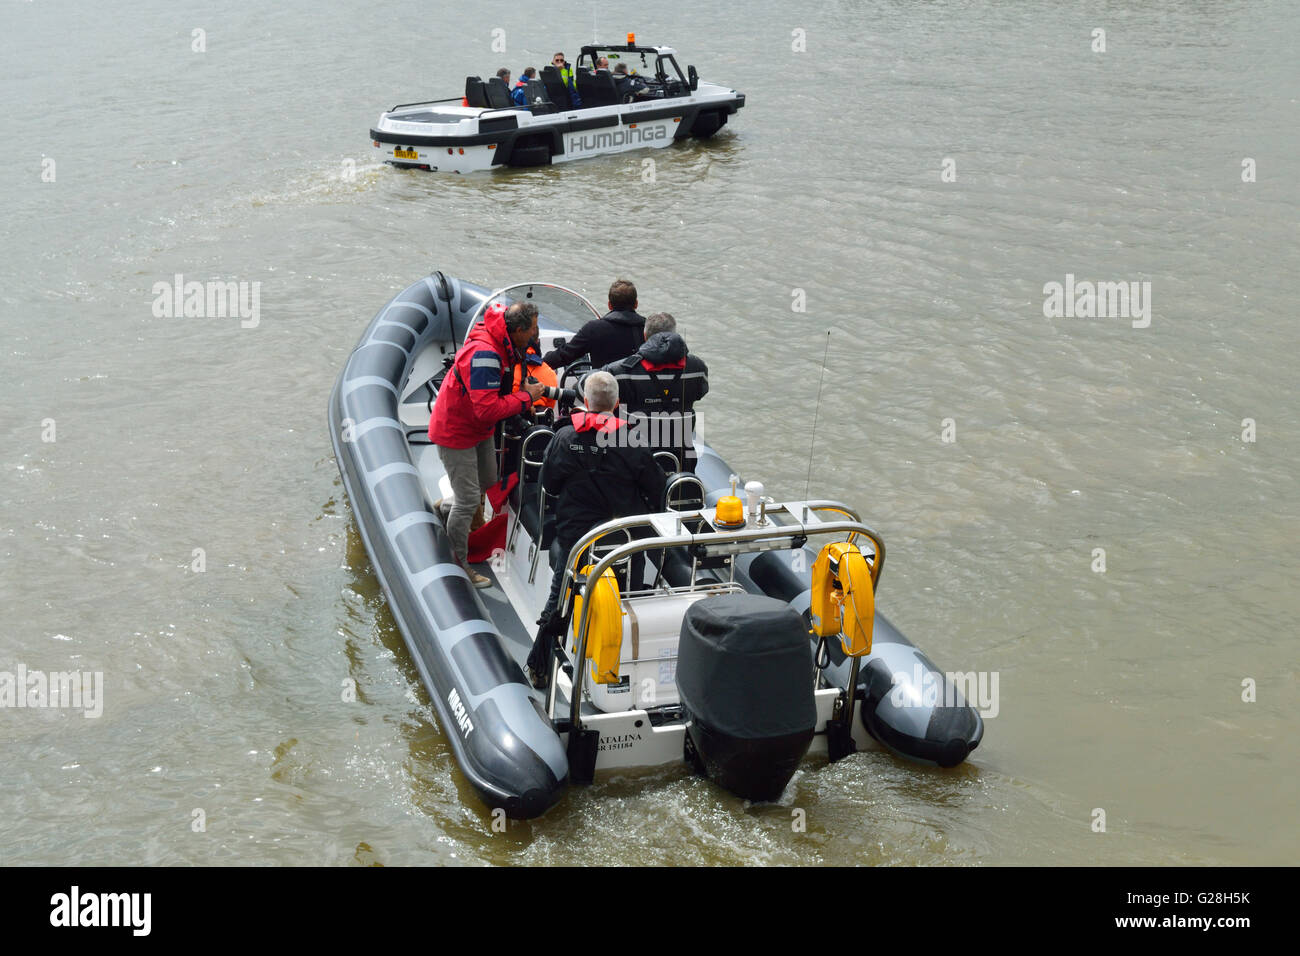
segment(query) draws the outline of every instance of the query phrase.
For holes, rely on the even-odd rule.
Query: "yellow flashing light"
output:
[[[716,506],[716,522],[719,527],[727,527],[731,528],[743,526],[745,522],[744,508],[743,503],[739,497],[731,495],[719,497]]]

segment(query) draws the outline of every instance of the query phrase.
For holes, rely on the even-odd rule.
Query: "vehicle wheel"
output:
[[[691,129],[691,135],[696,138],[704,139],[712,136],[725,124],[726,120],[725,114],[715,110],[701,113],[696,119]]]
[[[550,147],[543,143],[524,146],[516,146],[511,153],[509,165],[513,167],[531,167],[549,165],[551,161],[551,154]]]

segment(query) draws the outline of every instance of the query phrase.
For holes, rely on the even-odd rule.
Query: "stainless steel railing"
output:
[[[662,548],[686,546],[702,548],[705,556],[748,553],[767,550],[782,550],[802,547],[809,537],[848,533],[850,542],[859,535],[867,536],[876,550],[871,565],[873,589],[877,586],[885,558],[885,546],[879,535],[861,521],[856,512],[841,503],[825,499],[776,505],[768,508],[766,524],[762,526],[751,524],[741,528],[695,532],[683,531],[686,521],[712,519],[713,508],[671,513],[678,530],[674,533],[634,539],[601,556],[587,576],[584,588],[599,580],[606,570],[635,553]],[[572,596],[566,593],[569,583],[578,577],[578,564],[589,546],[608,534],[620,532],[630,535],[635,528],[654,527],[654,517],[666,518],[670,515],[637,515],[606,522],[590,531],[574,545],[564,565],[560,611],[567,612]],[[586,646],[593,602],[584,600],[580,619],[576,623],[575,664],[569,716],[571,733],[581,729],[581,688],[586,657]],[[825,510],[847,515],[849,520],[824,521],[815,516]],[[553,718],[554,694],[554,690],[548,696],[548,716]],[[551,681],[554,688],[558,658],[553,657]],[[694,590],[697,555],[693,556],[692,587],[683,590]]]

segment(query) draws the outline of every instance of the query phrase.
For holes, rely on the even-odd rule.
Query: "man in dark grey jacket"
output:
[[[649,317],[644,324],[645,340],[634,354],[604,367],[618,382],[621,406],[631,429],[642,431],[638,438],[652,451],[670,451],[676,456],[679,470],[694,471],[694,404],[708,393],[708,367],[702,360],[689,352],[686,343],[676,331],[676,322],[671,314],[659,313]]]

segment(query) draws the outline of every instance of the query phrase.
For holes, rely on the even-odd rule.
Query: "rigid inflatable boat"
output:
[[[505,422],[498,435],[502,479],[488,493],[494,516],[471,539],[471,560],[490,547],[490,562],[475,566],[493,585],[477,591],[455,561],[435,502],[451,489],[426,428],[452,357],[488,304],[532,301],[537,305],[543,354],[599,312],[577,293],[542,281],[491,290],[435,272],[405,289],[379,310],[349,358],[329,399],[329,428],[342,478],[370,560],[460,766],[485,804],[516,818],[536,817],[560,799],[567,784],[590,783],[605,770],[688,763],[734,793],[753,801],[777,798],[800,762],[813,753],[837,760],[861,748],[882,746],[903,757],[947,767],[961,763],[982,739],[983,721],[951,682],[874,607],[886,558],[883,540],[846,504],[825,500],[774,501],[753,481],[739,491],[736,476],[713,449],[694,435],[695,471],[671,473],[661,512],[617,519],[594,529],[566,555],[549,541],[554,499],[542,493],[539,472],[560,411]],[[552,658],[548,690],[535,691],[523,672],[554,567],[562,567],[571,626]],[[637,552],[651,552],[640,581],[621,581],[613,572]],[[564,372],[560,387],[575,385],[581,362]]]
[[[555,66],[546,66],[524,91],[528,106],[517,105],[500,77],[467,77],[464,96],[393,106],[369,132],[379,160],[399,167],[460,173],[488,170],[498,167],[540,166],[646,147],[664,147],[688,137],[709,138],[745,103],[744,95],[726,87],[700,80],[692,65],[684,76],[670,47],[637,45],[630,34],[626,45],[584,45],[576,63],[573,87],[565,84]],[[626,75],[595,68],[600,57],[626,65]]]

